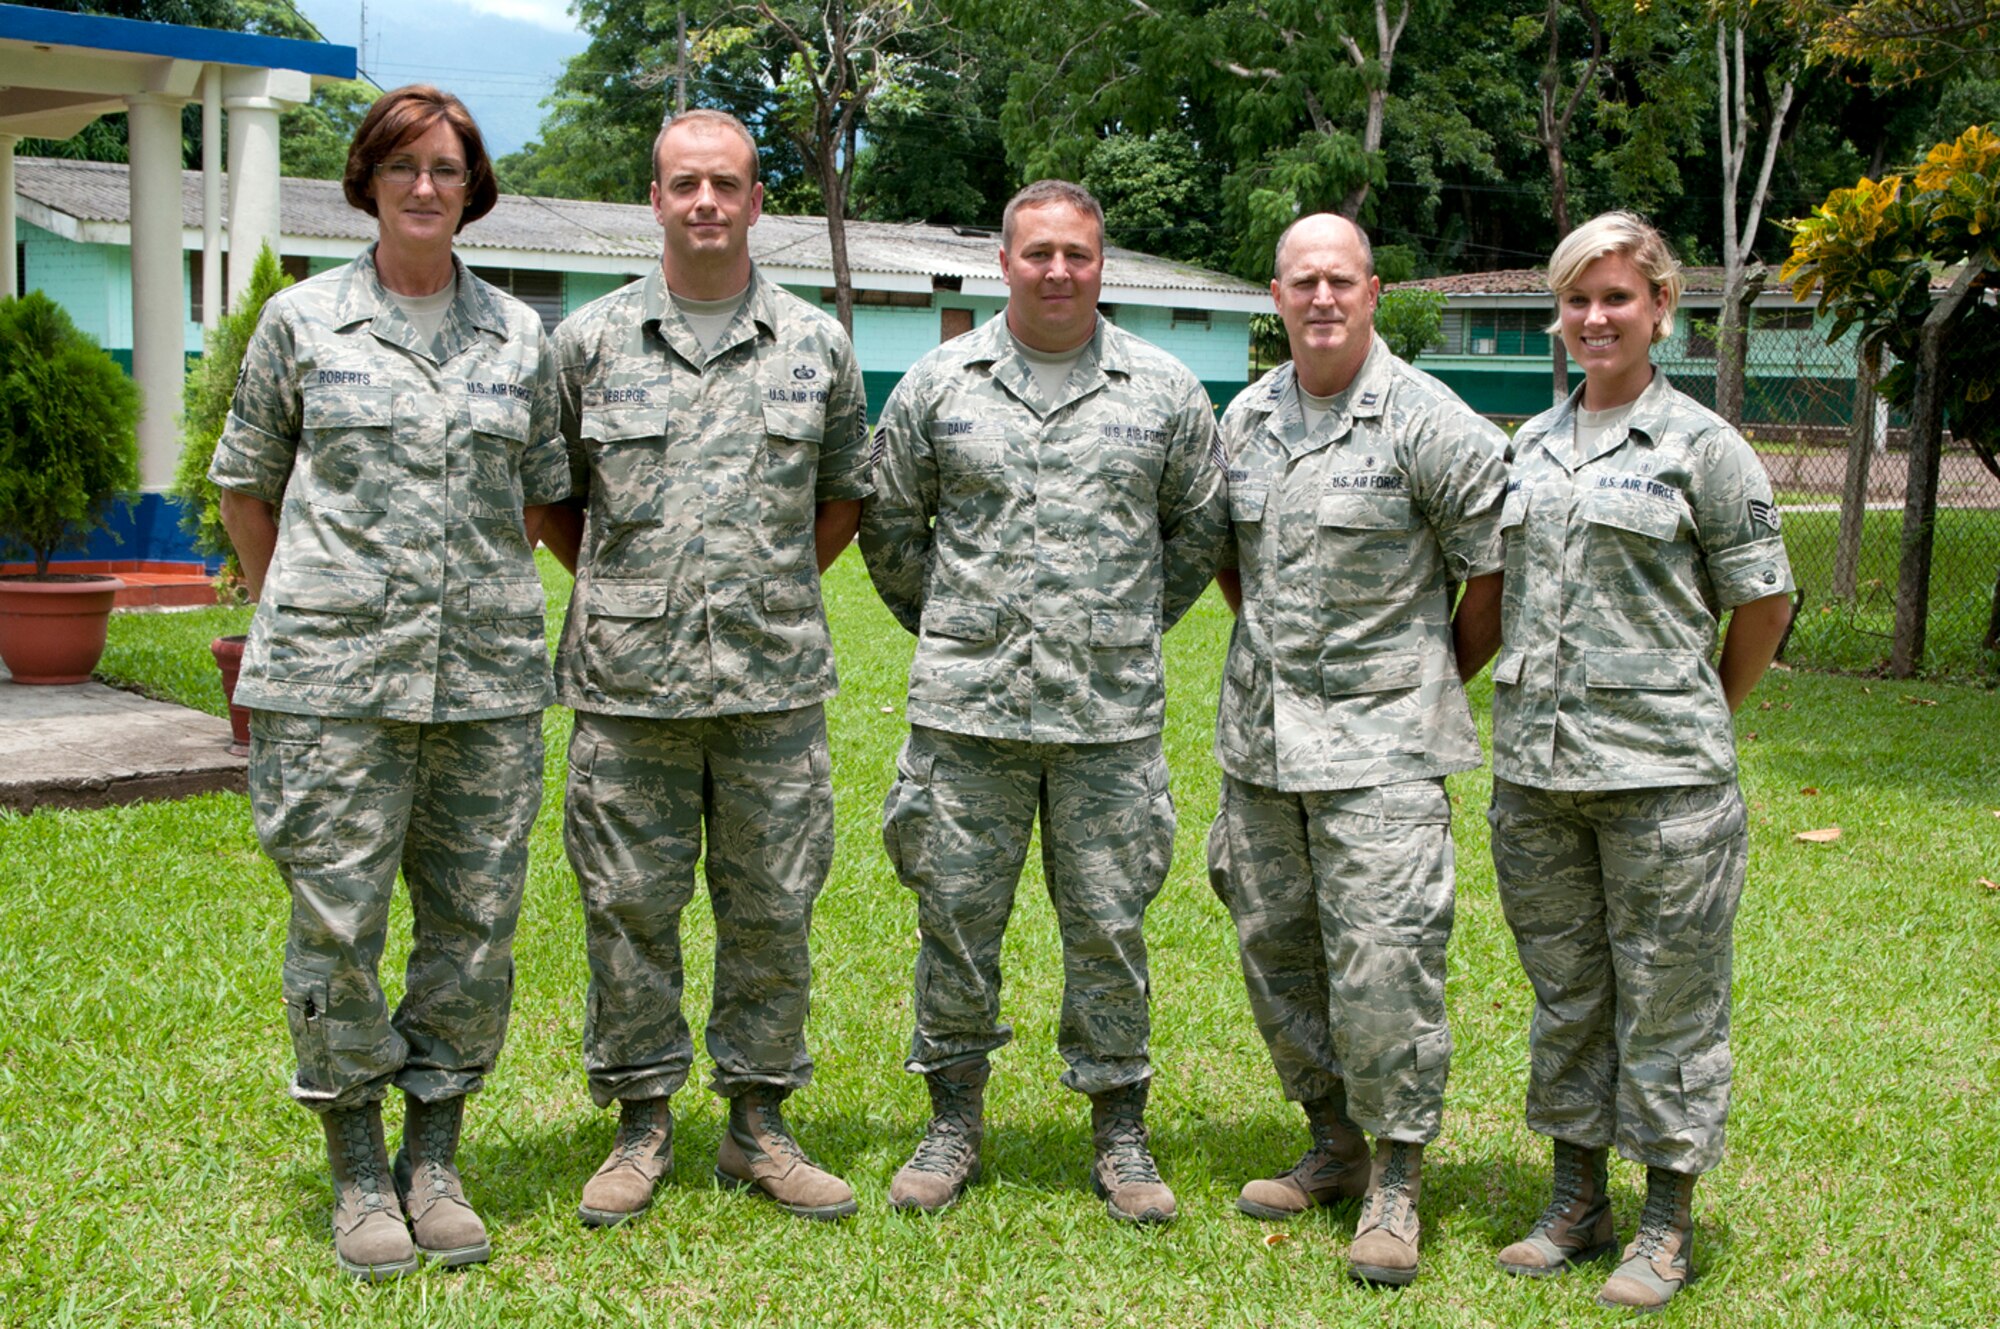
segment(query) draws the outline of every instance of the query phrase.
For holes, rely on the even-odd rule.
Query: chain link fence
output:
[[[1766,466],[1783,516],[1783,535],[1803,600],[1781,658],[1808,669],[1871,670],[1885,664],[1891,652],[1909,457],[1904,419],[1872,398],[1857,402],[1855,354],[1851,346],[1827,346],[1804,311],[1760,311],[1749,338],[1742,431]],[[1948,437],[1942,455],[1923,669],[1932,675],[1994,677],[2000,668],[2000,481],[1966,443]],[[1661,362],[1677,387],[1712,405],[1715,385],[1713,344],[1692,336],[1676,346],[1680,358]],[[1856,413],[1873,420],[1871,444],[1855,452]]]

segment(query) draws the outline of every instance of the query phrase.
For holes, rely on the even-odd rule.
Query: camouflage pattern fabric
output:
[[[1712,658],[1720,613],[1733,606],[1795,589],[1769,481],[1750,446],[1721,418],[1678,392],[1657,371],[1622,428],[1610,428],[1587,456],[1576,453],[1572,420],[1582,394],[1525,424],[1515,438],[1514,470],[1501,521],[1506,559],[1502,649],[1494,665],[1493,743],[1495,776],[1537,788],[1579,791],[1719,783],[1736,777],[1733,727]]]
[[[476,1092],[501,1052],[513,989],[512,943],[522,900],[530,830],[540,807],[544,752],[539,713],[438,725],[379,720],[307,716],[254,710],[248,784],[258,839],[291,890],[292,908],[283,972],[284,1001],[298,1063],[292,1095],[314,1112],[351,1109],[382,1098],[392,1084],[428,1103]],[[415,928],[404,997],[391,1017],[377,978],[398,867],[408,888]]]
[[[458,293],[434,342],[423,341],[376,276],[372,250],[355,261],[280,292],[270,300],[248,347],[231,412],[208,475],[216,484],[278,505],[278,542],[249,634],[236,701],[258,710],[438,723],[515,715],[544,708],[554,697],[544,634],[544,595],[523,527],[523,506],[556,502],[568,493],[569,477],[559,432],[552,354],[537,314],[454,263]]]
[[[592,713],[677,718],[794,709],[822,701],[837,689],[814,552],[815,505],[869,494],[865,398],[855,354],[837,322],[753,272],[750,294],[711,352],[705,352],[656,269],[647,277],[576,311],[556,331],[559,397],[575,495],[588,503],[582,550],[556,668],[559,701]]]
[[[810,982],[808,935],[812,910],[831,865],[834,843],[832,786],[823,707],[815,705],[788,711],[693,720],[659,720],[578,713],[570,753],[564,834],[582,894],[590,970],[584,1037],[589,1088],[597,1104],[670,1095],[686,1083],[693,1047],[682,1007],[681,915],[692,897],[706,829],[705,876],[715,917],[716,943],[713,1001],[705,1036],[717,1092],[728,1097],[760,1084],[795,1089],[809,1082],[813,1066],[804,1041]]]
[[[982,738],[916,726],[905,743],[885,806],[884,843],[900,878],[918,897],[920,944],[915,980],[916,1027],[906,1068],[919,1074],[987,1054],[1011,1041],[1012,1029],[999,1023],[1001,944],[1038,813],[1041,821],[1044,876],[1062,937],[1064,977],[1057,1046],[1068,1068],[1060,1080],[1067,1088],[1092,1095],[1149,1078],[1149,986],[1143,916],[1165,882],[1177,823],[1159,736],[1106,744],[1044,744]]]
[[[1506,482],[1505,437],[1436,380],[1402,362],[1377,337],[1338,410],[1307,432],[1291,364],[1282,365],[1238,395],[1221,422],[1234,555],[1242,581],[1242,609],[1231,639],[1217,724],[1216,756],[1228,775],[1282,791],[1325,791],[1428,778],[1477,767],[1481,755],[1472,715],[1457,673],[1451,636],[1451,584],[1501,569],[1497,527]]]
[[[1015,350],[1003,316],[930,352],[902,379],[883,411],[876,438],[875,495],[864,507],[858,538],[874,585],[898,620],[919,637],[906,708],[912,724],[995,738],[1050,743],[1104,743],[1157,734],[1165,716],[1159,637],[1192,605],[1212,577],[1227,531],[1220,472],[1212,455],[1213,414],[1199,380],[1170,356],[1101,319],[1058,400],[1045,400],[1028,361]]]
[[[1612,1145],[1634,1162],[1694,1175],[1714,1168],[1721,1159],[1732,1072],[1729,1042],[1733,923],[1746,876],[1748,820],[1735,782],[1632,790],[1550,791],[1496,779],[1489,817],[1500,899],[1536,996],[1526,1117],[1531,1130],[1593,1149]]]
[[[1221,804],[1209,838],[1210,883],[1234,919],[1253,1012],[1289,1100],[1310,1102],[1330,1097],[1345,1080],[1349,1114],[1363,1129],[1381,1138],[1428,1144],[1438,1133],[1451,1049],[1445,1006],[1446,948],[1453,921],[1454,849],[1449,829],[1450,811],[1442,777],[1315,793],[1289,793],[1225,775]]]

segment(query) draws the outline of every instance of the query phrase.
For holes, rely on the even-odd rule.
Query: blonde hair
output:
[[[1548,287],[1559,298],[1581,281],[1584,271],[1599,258],[1617,254],[1628,258],[1650,284],[1655,293],[1665,292],[1667,309],[1654,328],[1651,341],[1657,345],[1673,333],[1675,312],[1684,286],[1680,265],[1661,233],[1639,216],[1623,210],[1601,214],[1582,224],[1563,239],[1549,259]],[[1552,334],[1560,332],[1560,318],[1545,330]]]

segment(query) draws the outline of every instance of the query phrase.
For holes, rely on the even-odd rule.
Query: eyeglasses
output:
[[[372,171],[377,177],[399,186],[413,186],[420,175],[428,175],[434,187],[439,190],[453,190],[463,188],[469,183],[469,171],[462,166],[447,163],[425,168],[408,161],[394,161],[375,165]]]

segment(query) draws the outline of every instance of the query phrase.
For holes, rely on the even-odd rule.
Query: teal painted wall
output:
[[[563,311],[565,318],[592,301],[616,290],[625,283],[622,277],[611,274],[583,273],[566,273],[564,284],[564,302]]]

